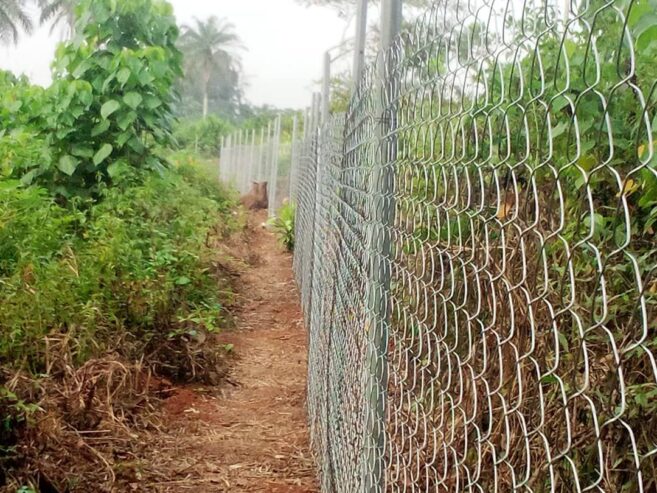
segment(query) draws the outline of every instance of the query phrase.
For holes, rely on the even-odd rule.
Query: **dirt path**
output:
[[[273,236],[259,226],[264,216],[252,217],[245,255],[250,264],[240,276],[240,308],[236,316],[236,329],[220,336],[222,344],[233,344],[235,357],[226,383],[217,388],[180,388],[166,402],[168,442],[162,449],[162,463],[171,463],[171,470],[162,481],[152,484],[153,490],[164,492],[240,492],[311,493],[316,491],[314,468],[309,452],[305,408],[306,352],[306,336],[302,323],[297,291],[293,281],[291,256],[283,252]]]

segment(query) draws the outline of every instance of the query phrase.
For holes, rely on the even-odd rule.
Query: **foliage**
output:
[[[24,188],[5,181],[0,191],[0,297],[4,309],[0,313],[0,363],[7,365],[26,365],[34,371],[43,371],[46,345],[44,338],[68,337],[72,341],[75,360],[82,361],[124,341],[129,352],[138,357],[147,345],[161,339],[202,330],[215,330],[221,314],[215,279],[211,267],[212,250],[206,242],[220,215],[229,220],[230,199],[213,178],[186,162],[173,170],[139,179],[129,178],[116,187],[103,189],[101,203],[59,206],[43,190],[35,187]]]
[[[39,159],[26,160],[19,158],[11,161],[11,177],[21,179],[25,184],[38,183],[66,198],[77,196],[97,196],[104,183],[108,183],[132,167],[163,171],[163,160],[155,151],[155,146],[167,144],[171,140],[172,106],[176,97],[173,87],[181,72],[181,55],[175,45],[178,32],[170,4],[157,0],[83,0],[77,10],[77,37],[59,46],[54,64],[54,83],[46,90],[30,86],[25,79],[17,79],[5,73],[0,74],[0,155],[5,158],[5,176],[9,173],[7,164],[15,146],[12,141],[29,140],[31,136],[37,137],[31,151],[40,153]]]
[[[330,111],[333,113],[345,113],[348,109],[351,98],[351,93],[353,89],[353,80],[350,73],[342,73],[331,78],[330,85],[331,89],[330,106]]]
[[[282,245],[289,251],[293,251],[295,242],[295,226],[296,206],[291,202],[287,202],[282,205],[277,212],[276,216],[269,221],[274,230],[275,233]]]
[[[77,37],[71,42],[60,45],[57,51],[55,65],[55,81],[48,91],[43,111],[43,128],[52,129],[48,136],[54,167],[35,170],[35,175],[46,181],[65,197],[73,193],[97,192],[96,183],[109,181],[130,167],[162,170],[162,160],[152,150],[152,145],[169,143],[172,118],[171,106],[175,98],[173,86],[180,73],[181,54],[175,46],[178,31],[170,4],[154,0],[84,0],[78,8]]]
[[[187,149],[191,149],[204,155],[218,157],[220,149],[222,137],[227,136],[232,128],[230,124],[214,115],[210,115],[204,119],[188,119],[182,120],[175,126],[173,136],[179,148]]]

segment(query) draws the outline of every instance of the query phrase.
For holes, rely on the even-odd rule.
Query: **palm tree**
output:
[[[74,36],[75,32],[75,8],[80,0],[36,0],[41,11],[40,18],[40,22],[42,25],[52,20],[51,34],[58,25],[64,27],[64,36],[70,38]]]
[[[229,70],[239,66],[239,58],[235,52],[242,47],[238,35],[234,32],[235,26],[225,20],[221,20],[213,16],[204,21],[195,18],[195,26],[183,26],[183,33],[181,37],[181,47],[186,56],[186,62],[189,68],[198,72],[203,94],[203,118],[207,118],[208,110],[208,103],[209,85],[212,74],[219,70]]]
[[[26,0],[0,0],[0,45],[9,41],[16,43],[19,37],[19,26],[29,34],[32,29],[32,22],[25,9]]]

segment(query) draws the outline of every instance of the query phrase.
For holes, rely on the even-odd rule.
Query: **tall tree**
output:
[[[51,34],[58,25],[63,27],[66,38],[71,38],[75,33],[75,8],[80,0],[36,0],[40,10],[40,23],[43,24],[52,21],[51,30]]]
[[[201,85],[203,104],[203,118],[208,116],[209,85],[213,74],[217,71],[229,72],[234,70],[239,64],[239,58],[237,52],[241,47],[240,39],[234,30],[234,25],[226,20],[221,20],[213,16],[204,21],[196,19],[194,26],[183,26],[183,33],[181,39],[181,47],[186,59],[186,68],[198,73]]]
[[[19,36],[19,27],[28,33],[32,31],[32,22],[26,10],[26,0],[0,0],[0,44],[11,42],[17,43]]]

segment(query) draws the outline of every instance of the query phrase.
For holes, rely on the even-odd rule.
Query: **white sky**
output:
[[[174,6],[179,22],[184,23],[192,21],[194,17],[203,18],[213,15],[226,18],[233,23],[247,50],[242,54],[246,87],[246,99],[254,104],[268,104],[283,108],[301,108],[309,105],[314,82],[320,79],[322,71],[322,58],[324,51],[341,41],[346,22],[339,18],[335,11],[321,7],[307,8],[299,5],[293,0],[169,0]],[[24,73],[36,83],[47,85],[50,80],[50,67],[58,35],[50,36],[46,26],[29,37],[24,36],[18,47],[0,48],[0,68],[9,69],[16,73]]]

